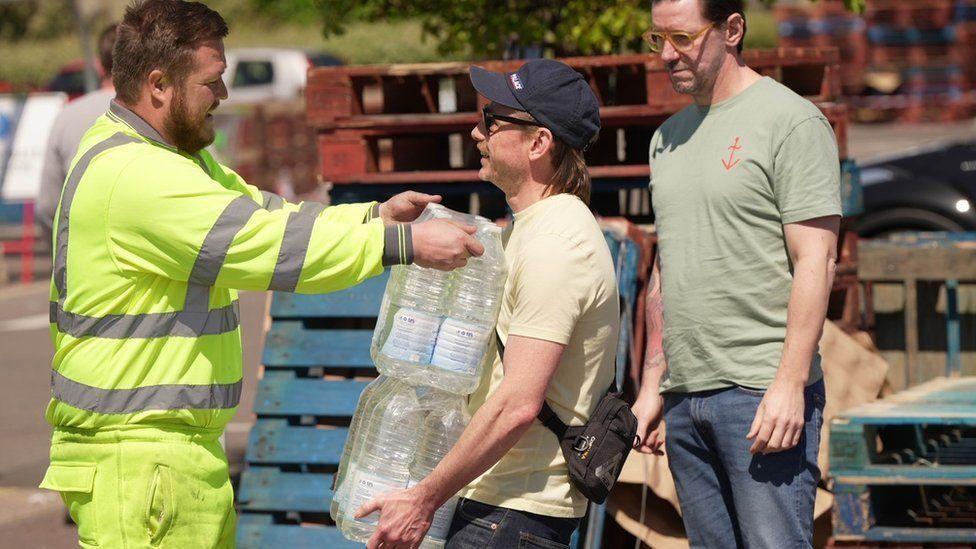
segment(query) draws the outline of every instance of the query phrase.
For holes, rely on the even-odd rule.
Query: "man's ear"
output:
[[[154,69],[149,74],[147,79],[149,84],[151,98],[155,102],[162,103],[167,102],[170,98],[172,87],[170,80],[160,69]]]
[[[745,21],[742,15],[738,13],[733,13],[726,21],[726,42],[727,46],[734,48],[742,41],[744,40],[745,26]]]
[[[535,133],[530,146],[529,153],[529,158],[534,161],[539,159],[547,154],[554,146],[554,137],[552,133],[548,128],[540,127]]]

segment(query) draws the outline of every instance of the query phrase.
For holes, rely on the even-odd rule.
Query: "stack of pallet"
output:
[[[976,0],[870,0],[862,19],[843,14],[843,2],[830,0],[813,4],[778,8],[779,33],[782,45],[812,45],[833,40],[840,46],[844,89],[856,120],[868,122],[897,120],[906,122],[958,120],[976,115]]]
[[[469,133],[479,120],[482,101],[468,81],[468,63],[317,68],[310,72],[307,91],[308,121],[317,133],[322,178],[333,183],[333,196],[380,196],[420,185],[440,193],[474,192],[480,196],[480,213],[492,217],[505,213],[500,196],[477,178],[480,156]],[[630,55],[562,59],[585,77],[600,100],[602,127],[600,139],[586,154],[594,182],[594,210],[605,215],[623,215],[639,221],[650,214],[645,193],[632,193],[637,203],[629,202],[620,189],[644,189],[648,178],[648,147],[653,130],[672,114],[689,103],[691,98],[674,93],[660,56]],[[764,74],[772,76],[817,103],[833,123],[843,152],[846,157],[847,108],[834,102],[839,94],[838,54],[835,48],[783,48],[776,50],[746,51],[746,62]],[[478,63],[495,71],[515,71],[522,61]],[[469,210],[468,203],[448,203],[462,210]]]
[[[970,12],[976,10],[976,2],[969,0],[918,0],[911,2],[896,0],[874,0],[869,2],[865,16],[871,48],[871,70],[881,75],[891,75],[890,81],[898,86],[890,97],[865,97],[852,102],[859,117],[867,120],[895,118],[906,121],[930,120],[949,121],[974,116],[973,84],[976,73],[973,63],[975,51],[969,38],[973,24]]]
[[[778,24],[779,45],[785,47],[835,47],[839,49],[841,63],[840,72],[842,90],[845,95],[859,95],[864,89],[863,73],[868,63],[868,40],[864,20],[850,12],[841,0],[823,0],[812,5],[779,3],[774,9],[774,16]]]
[[[943,547],[972,547],[976,539],[976,377],[951,377],[937,379],[880,401],[848,410],[832,421],[830,437],[830,471],[835,503],[833,510],[834,547],[880,547],[882,542],[912,545],[883,545],[887,547],[920,547],[924,544],[939,543]]]
[[[888,382],[896,390],[910,387],[939,376],[976,375],[976,316],[968,302],[976,277],[976,233],[901,233],[888,238],[863,241],[859,247],[858,277],[867,289],[865,302],[870,304],[865,324],[876,333],[875,342],[889,365]]]
[[[252,106],[233,107],[216,115],[217,137],[212,149],[222,163],[232,167],[246,181],[261,188],[290,198],[294,196],[305,196],[315,191],[317,184],[317,153],[314,142],[315,135],[306,124],[304,103],[300,101],[276,102]]]

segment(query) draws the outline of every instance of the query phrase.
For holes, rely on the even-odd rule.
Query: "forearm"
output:
[[[809,369],[821,335],[826,315],[830,291],[834,282],[835,261],[833,257],[822,258],[811,257],[798,260],[794,265],[794,278],[788,307],[787,330],[783,352],[777,376],[806,384],[809,377]]]
[[[641,387],[638,398],[642,398],[646,394],[653,395],[657,394],[662,380],[667,371],[667,366],[663,349],[663,328],[664,324],[663,311],[663,297],[661,291],[661,280],[659,266],[655,261],[645,301],[646,346],[641,381]]]
[[[521,438],[532,422],[523,402],[515,395],[508,395],[502,387],[484,403],[474,415],[457,443],[436,468],[418,486],[426,491],[438,507],[501,459]]]

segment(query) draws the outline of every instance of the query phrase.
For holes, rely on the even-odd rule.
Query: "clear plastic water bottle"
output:
[[[371,345],[371,356],[379,371],[384,374],[415,383],[421,382],[417,371],[430,362],[440,325],[444,315],[444,302],[450,286],[452,273],[415,265],[393,266]],[[438,204],[429,204],[416,222],[421,222],[433,219],[451,219],[455,217],[454,212]]]
[[[330,505],[330,514],[337,525],[343,520],[347,501],[350,483],[348,480],[355,477],[355,467],[350,467],[350,463],[353,453],[361,447],[363,425],[368,423],[376,409],[376,402],[383,397],[392,384],[387,376],[380,376],[364,388],[360,396],[355,413],[352,418],[336,475],[335,487]]]
[[[480,381],[482,371],[493,358],[491,351],[494,347],[494,327],[501,304],[507,271],[501,239],[501,228],[486,220],[478,222],[478,231],[475,236],[485,246],[485,253],[480,257],[471,257],[465,267],[454,271],[453,282],[445,309],[446,317],[441,324],[432,356],[428,383],[438,388],[459,394],[469,394],[476,389]]]
[[[426,385],[460,394],[468,394],[474,391],[480,379],[480,365],[485,359],[497,315],[505,279],[505,265],[499,227],[482,217],[455,212],[437,204],[429,204],[417,222],[436,218],[452,220],[474,226],[478,229],[474,236],[487,248],[483,256],[469,259],[466,267],[450,272],[427,269],[415,265],[394,267],[386,290],[371,347],[371,354],[379,372],[416,385]]]
[[[421,439],[424,417],[414,388],[397,380],[391,380],[391,388],[375,404],[374,413],[361,425],[361,447],[358,452],[353,448],[348,469],[355,470],[355,476],[344,480],[350,483],[339,527],[344,536],[349,539],[362,542],[367,541],[374,531],[379,517],[378,512],[357,520],[353,515],[363,505],[382,494],[407,488],[410,477],[409,467]]]
[[[410,486],[415,485],[429,475],[459,439],[469,420],[467,408],[464,398],[452,394],[451,397],[442,399],[425,417],[423,437],[414,456],[410,469]],[[445,544],[459,497],[455,494],[436,511],[430,528],[421,547],[439,547]]]

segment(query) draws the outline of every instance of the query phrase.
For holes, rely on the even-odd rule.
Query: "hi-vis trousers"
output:
[[[232,548],[235,543],[236,518],[226,456],[218,440],[219,431],[170,430],[154,428],[102,431],[56,428],[52,437],[51,464],[39,487],[59,491],[78,529],[79,542],[82,548]]]

